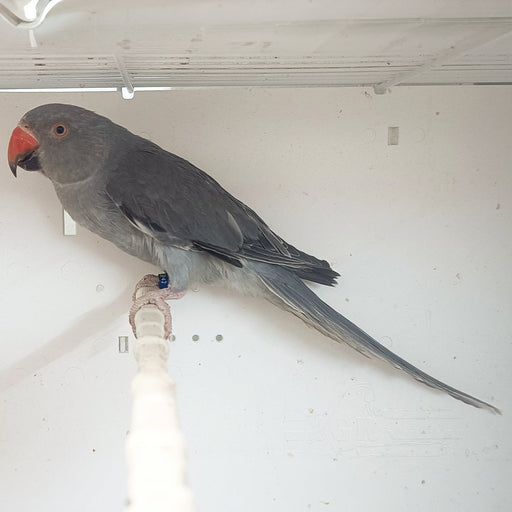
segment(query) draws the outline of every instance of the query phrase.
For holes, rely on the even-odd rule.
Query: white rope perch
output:
[[[184,439],[178,425],[175,396],[175,385],[168,372],[167,363],[169,352],[169,340],[165,337],[170,331],[170,310],[164,299],[155,305],[155,296],[160,293],[166,298],[167,289],[158,290],[158,276],[146,276],[137,286],[134,296],[134,306],[129,313],[137,340],[135,344],[135,356],[138,366],[138,371],[132,383],[133,404],[131,429],[126,442],[126,452],[128,467],[128,504],[125,512],[190,512],[194,510],[192,494],[186,484],[185,471],[186,464]],[[167,308],[167,312],[162,312],[162,307]],[[145,296],[151,298],[145,301]]]

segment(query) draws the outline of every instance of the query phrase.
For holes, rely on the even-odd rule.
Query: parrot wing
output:
[[[170,245],[186,249],[207,252],[238,267],[242,267],[244,259],[282,266],[291,270],[301,278],[327,285],[333,285],[338,274],[326,262],[300,251],[277,236],[255,212],[227,192],[211,177],[187,161],[144,140],[144,145],[135,145],[128,151],[109,169],[106,190],[108,195],[128,220],[138,229],[165,245]]]

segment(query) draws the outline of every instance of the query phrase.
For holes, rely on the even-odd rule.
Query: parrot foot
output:
[[[137,337],[135,322],[135,315],[144,305],[152,304],[156,306],[162,313],[164,317],[164,338],[168,339],[172,331],[172,319],[169,306],[166,302],[167,300],[178,299],[182,298],[186,292],[175,292],[168,288],[159,288],[160,279],[157,275],[149,274],[141,279],[137,284],[132,297],[133,303],[129,313],[129,320],[135,337]],[[137,298],[137,291],[142,288],[149,289],[142,295]]]

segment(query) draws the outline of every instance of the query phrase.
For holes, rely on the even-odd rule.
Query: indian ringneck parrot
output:
[[[305,253],[286,242],[271,230],[254,211],[230,194],[213,178],[186,160],[131,132],[107,118],[77,106],[62,104],[46,104],[33,109],[24,115],[13,132],[8,147],[8,161],[14,176],[18,166],[28,171],[38,171],[50,179],[63,206],[77,223],[113,243],[126,252],[163,269],[168,273],[171,290],[179,294],[199,283],[223,283],[242,292],[263,297],[282,309],[289,311],[325,335],[339,342],[344,342],[365,355],[377,357],[404,371],[417,380],[468,404],[499,413],[497,408],[432,377],[392,352],[320,299],[302,280],[333,286],[338,275],[327,262]]]

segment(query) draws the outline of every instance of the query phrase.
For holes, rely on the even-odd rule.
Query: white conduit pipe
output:
[[[154,304],[146,304],[141,307],[134,317],[137,336],[134,352],[138,370],[132,384],[133,403],[131,428],[126,443],[126,452],[128,467],[128,504],[125,512],[190,512],[194,510],[192,494],[186,484],[185,471],[186,464],[184,439],[178,425],[175,396],[175,385],[168,372],[167,365],[169,350],[169,341],[164,338],[164,315]],[[136,292],[137,299],[150,291],[154,292],[155,288],[139,288]]]

